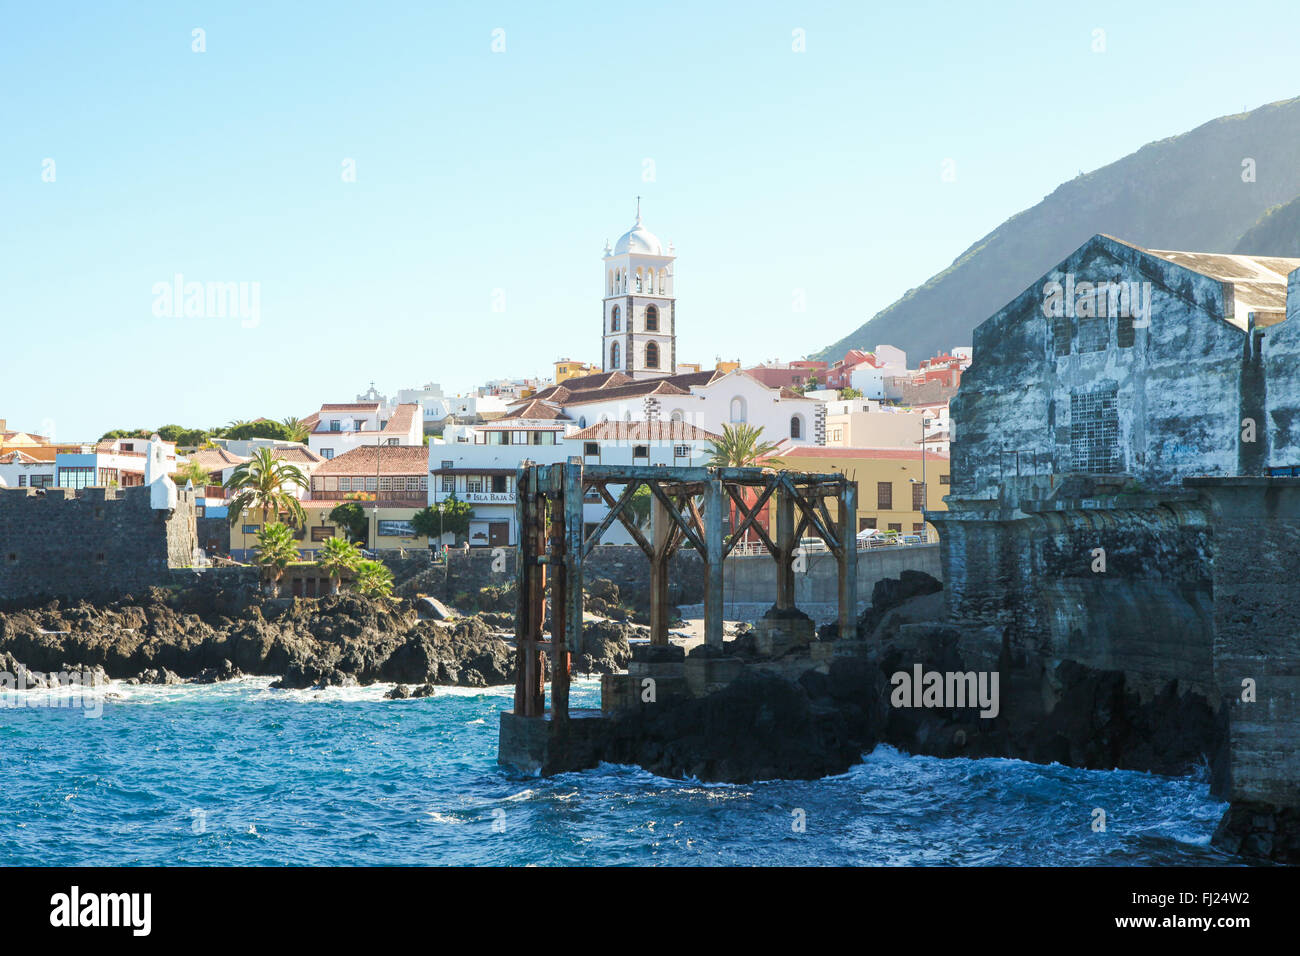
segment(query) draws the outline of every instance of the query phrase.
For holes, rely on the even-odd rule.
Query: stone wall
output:
[[[0,602],[21,602],[50,598],[111,599],[169,582],[170,569],[192,565],[197,544],[194,495],[178,489],[176,508],[171,511],[151,509],[149,486],[125,488],[45,489],[43,496],[34,489],[0,489]]]
[[[515,581],[515,548],[484,549],[469,550],[449,549],[447,562],[412,578],[402,593],[425,592],[452,604],[460,594],[474,594],[484,587],[504,585]],[[635,546],[596,545],[584,563],[584,575],[587,579],[606,578],[618,585],[625,603],[648,603],[649,579],[649,562],[641,550]],[[703,563],[693,551],[682,549],[674,557],[670,575],[669,600],[674,603],[695,603],[703,600],[704,578]]]
[[[1300,604],[1296,600],[1296,582],[1300,577],[1300,478],[1233,478],[1191,481],[1212,504],[1216,532],[1211,562],[1214,593],[1214,675],[1218,698],[1227,712],[1230,749],[1225,777],[1215,783],[1221,797],[1235,802],[1260,803],[1280,807],[1300,807],[1300,648]]]

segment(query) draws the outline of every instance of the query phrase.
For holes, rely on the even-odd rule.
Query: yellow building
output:
[[[740,369],[740,362],[738,361],[718,361],[715,366],[716,370],[725,374]]]
[[[555,362],[554,384],[558,385],[567,379],[591,374],[598,370],[588,363],[574,361],[563,359]]]
[[[921,510],[947,510],[943,498],[950,489],[950,462],[948,456],[926,451],[923,458],[921,449],[897,448],[859,448],[816,446],[796,446],[780,454],[779,469],[808,472],[837,472],[858,483],[857,532],[868,528],[912,534],[928,530],[933,537],[934,529],[924,522]],[[836,504],[830,503],[832,515],[837,518]],[[776,517],[769,509],[769,524]]]
[[[375,501],[359,501],[367,518],[367,536],[361,547],[377,550],[411,550],[428,548],[429,538],[414,535],[410,527],[411,518],[426,504],[408,505],[380,502],[376,512]],[[330,537],[346,535],[344,529],[329,522],[328,515],[341,501],[307,501],[301,501],[306,517],[305,527],[296,532],[297,547],[304,558],[310,560]],[[254,510],[243,514],[230,531],[231,556],[239,560],[249,558],[258,544],[257,535],[262,523],[261,511]]]

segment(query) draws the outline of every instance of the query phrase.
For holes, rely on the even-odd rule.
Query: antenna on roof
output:
[[[636,198],[636,218],[639,223],[641,218],[640,205],[641,197],[638,195]]]

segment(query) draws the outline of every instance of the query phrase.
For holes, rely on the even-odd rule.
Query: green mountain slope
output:
[[[1261,255],[1300,258],[1300,197],[1284,205],[1274,207],[1266,212],[1239,240],[1233,252],[1245,255]]]
[[[1214,120],[1184,134],[1152,143],[1107,166],[1063,184],[1041,202],[1011,218],[965,251],[949,268],[908,293],[854,331],[812,356],[836,361],[849,348],[888,343],[907,350],[910,364],[944,349],[970,344],[972,330],[1090,237],[1101,232],[1151,248],[1220,252],[1235,251],[1247,232],[1256,233],[1253,244],[1283,240],[1287,221],[1295,223],[1298,209],[1272,224],[1260,221],[1267,211],[1300,195],[1300,97]],[[1256,182],[1242,182],[1244,158],[1256,161]],[[1293,255],[1297,253],[1260,247],[1256,254]],[[1294,249],[1296,231],[1289,235]]]

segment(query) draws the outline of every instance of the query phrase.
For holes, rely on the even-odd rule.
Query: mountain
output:
[[[1262,255],[1300,258],[1300,197],[1286,204],[1269,209],[1241,238],[1233,249],[1234,253],[1246,255]]]
[[[849,347],[869,349],[883,342],[906,350],[910,363],[972,341],[972,330],[1093,235],[1103,232],[1148,248],[1216,252],[1241,251],[1247,241],[1253,254],[1297,255],[1300,180],[1300,97],[1214,120],[1178,136],[1151,143],[1120,160],[1066,182],[1039,203],[1009,219],[964,252],[948,268],[912,290],[845,337],[810,357],[837,361]],[[1243,159],[1255,160],[1255,182],[1243,182]]]

